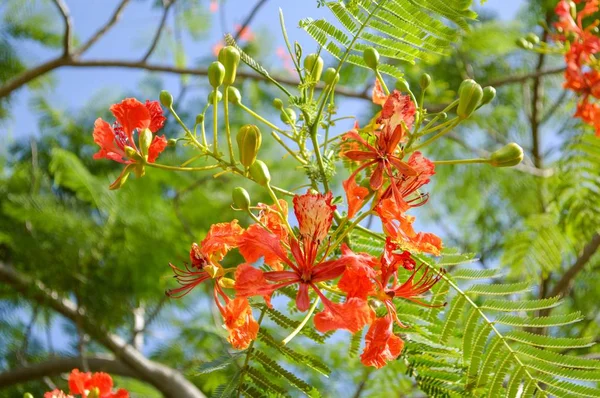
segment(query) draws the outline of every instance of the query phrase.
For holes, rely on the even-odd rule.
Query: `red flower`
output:
[[[91,373],[87,372],[85,373],[81,372],[77,369],[73,369],[69,377],[69,386],[71,394],[79,394],[84,398],[88,396],[92,390],[96,389],[99,398],[128,398],[130,394],[125,390],[121,389],[116,392],[112,392],[113,382],[111,376],[103,372]]]
[[[357,174],[366,168],[374,167],[370,180],[371,189],[377,191],[383,186],[386,175],[390,183],[400,176],[412,176],[416,173],[406,162],[402,161],[403,152],[398,146],[404,139],[406,131],[412,127],[416,109],[409,96],[402,95],[397,90],[385,97],[377,80],[373,94],[373,102],[384,106],[376,122],[376,126],[381,126],[378,130],[373,132],[373,138],[374,142],[370,142],[359,133],[357,125],[343,136],[345,143],[340,155],[348,159],[361,164],[343,184],[347,195],[349,207],[348,213],[351,218],[361,207],[369,191],[365,188],[359,187],[356,181]]]
[[[47,392],[44,394],[44,398],[75,398],[71,395],[68,395],[62,391],[58,389],[54,389],[53,391]]]
[[[223,290],[220,284],[225,272],[219,263],[229,251],[238,246],[239,239],[244,231],[242,227],[238,225],[238,220],[228,223],[212,224],[205,238],[200,244],[193,243],[190,252],[191,267],[186,264],[184,270],[169,263],[181,288],[167,290],[167,295],[174,298],[180,298],[186,295],[195,287],[209,279],[214,279],[213,298],[224,320],[225,326],[229,333],[228,340],[235,349],[245,349],[256,338],[259,326],[253,317],[248,301],[244,298],[231,299]]]
[[[376,319],[370,326],[365,338],[365,347],[361,357],[361,361],[364,365],[379,368],[383,367],[389,361],[396,359],[400,354],[403,348],[404,344],[403,340],[393,333],[393,319],[387,315]]]
[[[315,316],[315,327],[322,332],[335,329],[346,329],[354,333],[370,322],[374,314],[364,299],[352,298],[341,304],[331,302],[319,289],[318,283],[338,278],[352,261],[349,249],[337,260],[326,260],[329,253],[329,248],[318,258],[319,249],[326,238],[330,229],[335,208],[331,202],[333,197],[330,191],[326,195],[309,193],[294,197],[294,212],[298,221],[300,234],[299,239],[291,235],[288,240],[289,248],[284,248],[278,236],[257,225],[250,227],[242,237],[240,244],[240,251],[248,263],[264,257],[266,263],[271,264],[275,258],[290,268],[290,270],[263,272],[247,264],[240,265],[236,271],[235,289],[239,297],[260,296],[268,297],[276,290],[283,287],[298,284],[298,291],[295,304],[299,310],[306,311],[310,306],[309,289],[314,290],[324,303],[324,310]],[[286,250],[289,250],[294,262],[288,258]]]

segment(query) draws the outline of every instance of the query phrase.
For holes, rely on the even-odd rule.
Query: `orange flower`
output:
[[[246,349],[251,341],[256,338],[259,326],[252,316],[251,308],[245,298],[238,297],[232,300],[224,291],[220,284],[225,272],[219,263],[231,249],[238,247],[240,237],[244,231],[238,224],[237,219],[229,223],[223,223],[212,225],[207,235],[200,245],[193,243],[190,252],[191,267],[185,264],[185,270],[170,264],[177,281],[181,286],[167,291],[167,295],[174,298],[181,298],[190,292],[193,288],[209,279],[214,279],[213,298],[224,320],[225,326],[229,333],[228,340],[235,349]]]
[[[125,390],[121,389],[116,392],[112,392],[113,382],[110,375],[102,372],[92,373],[87,372],[85,373],[81,372],[77,369],[73,369],[69,377],[69,388],[71,394],[80,394],[83,398],[87,398],[91,391],[95,389],[97,391],[99,398],[129,398],[129,393]],[[54,390],[51,394],[53,394],[58,390]],[[49,397],[53,397],[55,395],[49,395]],[[57,396],[62,397],[59,393]]]
[[[265,263],[272,265],[276,258],[291,269],[263,272],[245,263],[236,270],[235,289],[239,297],[262,296],[267,300],[274,291],[286,286],[299,285],[295,304],[300,311],[306,311],[310,306],[309,289],[314,290],[324,303],[324,310],[315,316],[315,327],[322,332],[334,329],[346,329],[354,333],[371,321],[374,314],[364,298],[350,298],[343,304],[333,303],[318,288],[317,283],[339,278],[348,267],[352,267],[355,260],[351,251],[345,247],[341,257],[335,260],[326,260],[329,254],[329,247],[321,257],[317,258],[321,244],[325,242],[332,223],[333,214],[335,207],[332,203],[333,196],[331,192],[324,195],[308,193],[294,197],[294,210],[299,226],[299,237],[289,236],[287,243],[289,247],[284,247],[280,237],[258,225],[251,226],[242,237],[240,243],[240,251],[247,262],[254,262],[261,257],[265,257]],[[288,258],[288,249],[294,261]]]
[[[385,366],[388,361],[395,360],[400,354],[403,348],[404,344],[403,340],[398,336],[393,333],[393,321],[391,317],[387,315],[376,319],[370,326],[365,338],[365,347],[361,357],[361,361],[364,365],[379,368]]]
[[[247,299],[238,297],[228,302],[222,314],[224,319],[225,326],[229,332],[228,340],[234,348],[241,350],[246,349],[252,341],[256,339],[259,330],[259,326],[252,314],[252,310]]]

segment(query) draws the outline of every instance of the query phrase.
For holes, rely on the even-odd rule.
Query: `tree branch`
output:
[[[186,397],[193,398],[205,398],[196,386],[186,379],[178,371],[148,359],[133,347],[125,342],[121,337],[106,330],[87,315],[85,311],[67,298],[60,297],[59,293],[47,287],[40,281],[31,279],[20,273],[12,267],[0,262],[0,281],[9,285],[20,292],[25,296],[41,304],[48,306],[73,322],[80,320],[82,329],[98,342],[106,347],[120,360],[126,365],[139,374],[141,378],[148,381],[168,398]]]
[[[57,376],[61,374],[70,372],[73,368],[80,368],[84,359],[80,357],[72,357],[68,358],[51,358],[42,362],[32,364],[28,364],[19,368],[8,370],[0,374],[0,389],[8,387],[13,385],[36,380],[46,377]],[[98,355],[85,358],[91,371],[96,372],[106,372],[115,375],[139,379],[152,384],[150,380],[145,380],[131,368],[120,361],[111,356],[105,355]]]
[[[255,5],[247,16],[234,36],[234,41],[238,41],[240,37],[243,32],[250,24],[260,9],[268,0],[259,0]]]
[[[63,56],[67,58],[70,54],[71,49],[72,33],[72,21],[69,10],[67,6],[63,0],[52,0],[58,9],[61,14],[64,21],[65,27],[63,50]]]
[[[176,0],[166,0],[166,4],[165,4],[163,13],[161,19],[154,36],[150,46],[143,57],[142,56],[141,62],[144,63],[148,60],[154,51],[160,39],[163,30],[166,24],[167,19],[169,11],[172,6]]]
[[[556,284],[548,297],[554,297],[559,295],[564,297],[568,294],[571,288],[571,283],[580,271],[581,272],[590,259],[600,247],[600,234],[596,233],[586,245],[573,265],[567,270]]]
[[[489,81],[486,85],[495,87],[499,87],[505,85],[517,83],[521,83],[531,79],[538,78],[549,75],[562,73],[567,69],[564,67],[559,67],[542,70],[543,69],[537,70],[531,73],[521,75],[511,76],[501,79]]]
[[[109,30],[117,23],[120,18],[125,7],[129,2],[131,0],[122,0],[115,10],[110,19],[86,42],[75,51],[74,56],[78,56],[82,54],[90,48],[94,44]],[[2,96],[0,93],[0,97]]]

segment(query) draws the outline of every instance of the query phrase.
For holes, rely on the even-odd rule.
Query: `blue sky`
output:
[[[135,90],[143,78],[148,76],[147,72],[135,70],[111,69],[85,69],[63,68],[53,73],[55,84],[49,93],[55,106],[63,109],[76,110],[90,101],[93,97],[118,98],[123,91]],[[161,9],[150,7],[150,1],[132,1],[125,10],[119,23],[84,55],[84,59],[114,59],[137,60],[144,54],[152,38],[153,27],[157,25],[161,15]],[[283,44],[279,33],[278,8],[283,8],[291,40],[297,40],[309,50],[315,45],[306,34],[297,28],[297,21],[306,17],[316,18],[326,15],[325,9],[316,9],[316,1],[271,0],[261,9],[252,24],[254,30],[273,33],[273,43],[268,43],[273,49]],[[80,41],[86,40],[109,18],[119,1],[115,0],[66,0],[74,20],[75,36]],[[19,91],[13,98],[12,118],[0,126],[0,147],[11,140],[44,133],[37,130],[35,111],[29,106],[30,96],[26,88]],[[207,64],[212,46],[221,36],[223,31],[217,14],[212,14],[208,35],[198,42],[186,36],[183,41],[186,49],[188,66],[195,65],[202,57]],[[256,1],[228,1],[224,3],[226,31],[231,31],[234,24],[241,23]],[[520,7],[526,4],[525,0],[488,0],[484,8],[496,11],[502,19],[512,19]],[[30,64],[34,65],[55,56],[55,52],[47,51],[29,43],[24,43],[21,50]],[[152,63],[173,64],[172,57],[167,54],[163,45],[163,51],[158,50],[151,59]],[[178,76],[164,76],[165,88],[177,93],[179,86]],[[204,0],[199,3],[208,10],[209,0]]]

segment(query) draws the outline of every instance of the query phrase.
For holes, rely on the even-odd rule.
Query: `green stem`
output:
[[[288,220],[288,214],[285,212],[278,199],[270,184],[267,184],[266,187],[271,198],[273,200],[277,207],[279,211],[281,219],[285,222],[287,228],[288,228],[289,232],[293,234],[293,230]]]
[[[321,298],[317,297],[315,301],[309,310],[306,316],[305,317],[291,334],[281,342],[285,345],[291,341],[303,328],[309,320],[312,315],[316,309],[317,306]]]
[[[298,74],[301,85],[305,82],[302,75],[300,66],[297,61],[295,54],[292,50],[287,33],[284,20],[283,13],[281,9],[279,11],[280,23],[284,40],[289,53]]]
[[[342,232],[342,233],[330,247],[335,248],[337,248],[342,242],[345,237],[363,220],[370,214],[370,211],[362,214],[358,217],[355,220],[349,227]]]
[[[443,160],[433,161],[434,164],[438,165],[442,165],[463,164],[484,163],[488,163],[491,161],[488,159],[480,158],[476,158],[474,159],[470,159],[448,160]]]
[[[416,146],[409,151],[405,153],[409,153],[419,149],[426,146],[430,144],[434,141],[440,138],[449,132],[460,123],[461,120],[457,119],[453,119],[456,121],[440,132],[434,136],[419,145]]]
[[[175,171],[202,171],[211,170],[220,167],[219,164],[200,167],[186,167],[172,166],[154,163],[146,163],[147,166],[160,169]]]
[[[379,70],[378,69],[374,69],[375,74],[378,80],[379,80],[386,95],[389,95],[390,93],[390,92]]]
[[[285,134],[285,132],[281,129],[272,123],[262,117],[240,102],[238,105],[240,107],[246,112],[258,120],[262,122],[268,126],[272,129],[277,131],[278,132]]]
[[[425,126],[423,130],[425,131],[428,129],[440,118],[442,114],[447,112],[449,111],[453,108],[458,105],[459,100],[457,99],[450,104],[440,112],[439,112],[435,118],[434,118],[429,122]]]
[[[213,93],[213,147],[213,151],[216,156],[218,156],[218,100],[217,96],[218,90],[214,88]]]
[[[307,163],[304,159],[301,158],[279,137],[275,131],[272,131],[271,133],[273,137],[287,152],[299,162],[304,165],[308,164]]]
[[[235,163],[235,157],[233,149],[229,120],[228,94],[228,87],[224,87],[224,95],[223,99],[224,103],[224,107],[225,129],[227,142],[229,153],[230,158],[230,162],[233,166]]]

